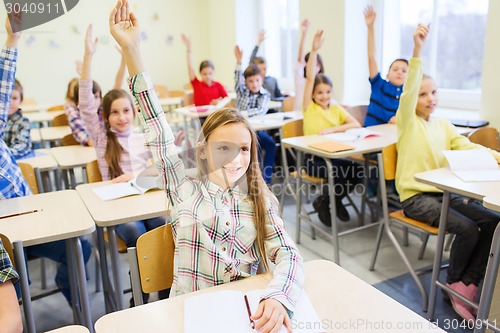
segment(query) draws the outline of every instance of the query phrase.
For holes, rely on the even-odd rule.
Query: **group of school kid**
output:
[[[283,325],[291,332],[291,319],[304,282],[303,261],[295,244],[285,230],[276,198],[269,189],[276,152],[275,140],[265,131],[254,131],[246,118],[267,113],[270,99],[282,96],[276,79],[266,74],[266,61],[256,54],[265,37],[261,32],[248,66],[243,70],[241,49],[236,45],[235,89],[237,96],[237,109],[218,110],[205,119],[197,147],[198,177],[188,177],[175,145],[176,135],[172,132],[141,57],[139,20],[129,9],[128,0],[119,0],[110,17],[110,31],[122,51],[122,61],[114,88],[103,96],[100,87],[92,78],[92,60],[98,46],[90,25],[85,38],[85,50],[79,78],[71,81],[67,93],[66,114],[75,139],[81,144],[95,147],[99,168],[103,180],[125,182],[144,170],[151,158],[157,167],[171,207],[169,219],[176,242],[174,277],[170,295],[178,295],[255,275],[259,264],[269,270],[269,262],[274,263],[273,278],[262,294],[262,300],[253,318],[261,332],[275,331]],[[391,64],[386,79],[382,78],[375,58],[374,23],[377,14],[369,5],[364,12],[368,33],[368,56],[371,97],[364,126],[388,123],[396,124],[398,130],[396,188],[406,216],[438,226],[442,195],[438,189],[413,180],[416,173],[447,166],[441,150],[487,149],[468,141],[447,120],[432,116],[438,101],[436,82],[422,72],[421,50],[430,32],[429,26],[419,24],[413,35],[414,43],[413,55],[410,60],[398,59]],[[15,160],[31,151],[29,124],[19,107],[23,99],[23,88],[15,78],[20,32],[14,32],[6,19],[7,39],[0,56],[0,199],[33,195]],[[493,233],[500,216],[485,209],[476,202],[454,195],[450,202],[447,231],[456,235],[450,254],[446,284],[472,301],[477,298],[479,282],[483,277]],[[332,81],[324,72],[323,61],[318,53],[324,43],[323,30],[314,34],[311,51],[304,56],[304,44],[310,21],[304,20],[301,25],[300,43],[295,73],[295,108],[303,111],[304,135],[325,134],[362,126],[351,114],[333,100]],[[193,88],[195,105],[215,104],[227,95],[225,88],[214,80],[214,64],[204,60],[199,67],[201,79],[197,78],[192,61],[191,39],[182,34],[182,41],[186,48],[189,79]],[[7,308],[14,312],[0,327],[19,327],[20,315],[14,286],[18,277],[1,245],[0,268],[1,313]],[[27,253],[58,261],[56,283],[70,305],[69,275],[64,244],[60,241],[25,248]],[[165,217],[118,225],[115,230],[128,246],[133,246],[140,235],[165,223]],[[335,181],[342,184],[355,182],[359,164],[345,159],[335,159],[332,164],[348,172],[337,172]],[[308,154],[305,161],[307,173],[319,177],[327,177],[322,159]],[[451,303],[458,314],[467,320],[476,318],[474,309],[452,294]],[[330,221],[328,200],[316,200],[314,205],[322,221]],[[335,198],[340,220],[349,220],[349,215],[342,203],[346,191]],[[81,243],[85,262],[90,258],[91,244],[83,238]],[[221,207],[229,212],[230,224],[220,220],[216,213]],[[139,118],[144,133],[138,133],[132,129],[135,117]],[[130,91],[121,89],[126,66]],[[500,153],[490,150],[491,154],[500,162]],[[198,260],[192,261],[194,250]],[[213,221],[203,221],[213,215]],[[180,214],[187,209],[191,214]]]

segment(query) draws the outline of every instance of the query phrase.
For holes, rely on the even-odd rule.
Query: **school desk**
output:
[[[0,232],[4,234],[16,245],[16,241],[21,241],[24,247],[61,240],[66,240],[68,252],[68,263],[70,272],[76,272],[76,281],[72,278],[74,274],[70,274],[73,301],[76,302],[78,294],[81,302],[83,321],[86,327],[93,331],[92,321],[88,296],[84,260],[80,244],[79,237],[92,233],[95,229],[95,224],[78,194],[73,189],[14,198],[0,201]],[[23,292],[23,305],[29,332],[35,332],[35,324],[29,299]],[[20,269],[22,290],[26,290],[29,297],[29,289],[27,277],[22,265],[18,265]],[[16,263],[24,263],[24,249],[14,246]],[[75,312],[77,319],[79,315]]]
[[[22,109],[23,113],[27,113],[42,112],[47,110],[51,107],[58,104],[39,104],[35,103],[33,104],[21,104],[20,107]]]
[[[427,315],[430,320],[434,320],[434,315],[438,286],[446,291],[450,289],[443,283],[439,281],[439,275],[442,257],[443,247],[449,207],[450,194],[453,193],[466,197],[482,201],[485,196],[496,196],[500,195],[500,181],[484,182],[465,182],[456,176],[447,168],[441,168],[416,174],[415,179],[420,182],[433,186],[443,191],[443,195],[441,213],[439,223],[439,230],[436,247],[436,252],[434,260],[431,282],[428,311]],[[486,297],[491,298],[492,294],[492,290],[485,290],[489,293]],[[484,312],[482,315],[486,315]]]
[[[334,263],[324,260],[315,260],[304,263],[305,279],[304,288],[320,319],[321,323],[294,323],[298,326],[310,324],[319,325],[327,332],[373,332],[377,331],[431,332],[445,332],[436,328],[424,318],[415,313]],[[95,327],[97,333],[112,333],[116,332],[129,333],[141,332],[146,326],[149,333],[184,333],[184,299],[204,293],[231,290],[246,291],[265,288],[271,279],[271,274],[264,274],[191,293],[108,314],[97,320]]]
[[[397,125],[389,124],[372,126],[368,129],[379,133],[379,136],[345,142],[347,144],[354,146],[354,149],[335,153],[330,153],[309,147],[310,144],[328,141],[329,139],[321,135],[314,135],[295,137],[283,139],[281,143],[296,149],[296,157],[298,174],[296,187],[297,191],[301,188],[301,171],[303,168],[303,154],[311,154],[323,158],[326,164],[328,172],[328,182],[330,201],[330,206],[332,221],[331,234],[329,234],[322,229],[312,226],[317,230],[321,232],[331,239],[334,250],[334,262],[340,264],[338,237],[343,235],[363,228],[375,226],[377,224],[371,224],[339,233],[337,229],[336,218],[335,189],[333,175],[334,171],[331,159],[346,158],[351,156],[381,151],[385,147],[397,141]],[[297,205],[296,242],[300,244],[300,225],[301,203],[302,199],[298,192],[296,194]]]
[[[282,126],[289,122],[296,120],[303,119],[303,115],[302,111],[292,111],[288,112],[281,112],[250,117],[249,116],[248,120],[252,127],[256,131],[262,131],[276,129],[281,129]],[[281,139],[283,137],[280,135]]]
[[[41,126],[45,124],[50,124],[55,117],[65,113],[65,111],[53,111],[49,112],[47,111],[44,111],[40,112],[29,112],[25,114],[23,112],[23,115],[31,122],[29,123],[38,124]]]
[[[40,133],[39,128],[31,128],[30,130],[30,134],[31,140],[33,144],[37,143],[41,143],[41,137]]]
[[[65,146],[50,148],[50,152],[58,164],[60,169],[63,173],[63,177],[66,187],[75,188],[76,186],[76,180],[74,172],[74,168],[81,167],[83,170],[82,175],[84,184],[87,182],[87,176],[85,171],[86,167],[86,164],[97,159],[95,149],[96,148],[77,145],[73,145],[71,146]],[[68,182],[68,174],[70,178]]]
[[[49,172],[53,172],[55,179],[55,183],[58,190],[62,189],[61,178],[59,167],[57,162],[52,155],[49,149],[37,149],[32,151],[29,156],[25,158],[17,159],[17,163],[18,162],[26,163],[30,165],[34,168],[38,168],[43,178],[39,180],[43,187],[39,189],[39,193],[43,193],[52,190],[50,181]]]
[[[57,126],[53,127],[43,127],[39,129],[41,138],[42,146],[50,147],[50,143],[53,143],[59,145],[63,137],[67,135],[71,134],[71,128],[68,126]]]
[[[89,331],[86,327],[77,325],[70,325],[46,332],[44,333],[89,333]]]
[[[181,97],[168,97],[166,98],[160,98],[159,101],[164,111],[169,111],[176,108],[181,107],[183,101]]]
[[[165,192],[162,190],[149,191],[142,195],[135,195],[107,201],[102,200],[91,190],[94,188],[109,185],[110,181],[78,185],[76,189],[89,211],[97,227],[98,246],[101,262],[101,269],[103,284],[103,288],[105,292],[106,310],[119,310],[124,308],[123,294],[123,284],[120,275],[119,255],[116,240],[114,227],[120,224],[157,217],[166,216],[167,208],[167,198]],[[107,229],[111,260],[115,296],[112,297],[113,291],[109,278],[106,261],[106,255],[103,231],[104,227]]]

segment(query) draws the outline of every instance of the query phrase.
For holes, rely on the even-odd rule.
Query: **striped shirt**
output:
[[[98,164],[103,180],[109,180],[109,168],[105,158],[107,139],[105,127],[99,120],[98,112],[97,112],[99,105],[94,105],[95,100],[92,91],[92,80],[79,80],[79,109],[90,139],[93,143],[96,150]],[[147,167],[147,163],[151,156],[144,143],[144,135],[141,133],[136,133],[132,131],[132,126],[130,126],[128,131],[118,132],[111,129],[117,137],[119,143],[123,149],[121,154],[120,165],[124,173],[132,173],[136,176]]]
[[[0,240],[0,283],[3,283],[11,279],[14,284],[19,280],[19,276],[18,274],[14,269],[11,261],[8,254],[3,245],[1,239]]]
[[[23,117],[21,109],[20,109],[8,117],[7,124],[4,133],[3,139],[9,148],[12,154],[15,158],[19,158],[31,152],[31,147],[32,145],[30,133],[30,123],[27,117]]]
[[[70,127],[73,135],[77,142],[84,146],[88,146],[89,140],[89,136],[86,129],[85,124],[80,115],[80,112],[77,106],[73,103],[67,103],[65,106],[65,111],[68,121]]]
[[[1,49],[0,58],[0,199],[12,198],[31,194],[31,191],[9,149],[3,140],[3,135],[6,128],[12,92],[14,85],[17,57],[17,48],[13,48],[5,46]]]
[[[262,87],[260,89],[258,93],[253,93],[246,87],[245,82],[240,64],[235,68],[235,89],[237,96],[237,106],[240,110],[247,111],[249,117],[253,116],[267,113],[268,109],[268,105],[271,97],[269,92]]]
[[[207,179],[192,179],[187,176],[183,163],[178,157],[174,143],[174,137],[153,88],[153,84],[145,72],[130,78],[130,87],[138,105],[140,118],[147,137],[146,141],[163,178],[163,184],[171,205],[171,221],[176,245],[174,257],[174,280],[171,291],[171,295],[178,295],[237,280],[254,275],[261,260],[256,247],[256,231],[254,224],[252,204],[238,186],[224,190]],[[266,229],[265,246],[268,258],[276,265],[273,278],[263,293],[262,298],[273,298],[281,302],[289,311],[293,311],[300,295],[304,278],[302,260],[295,245],[284,229],[283,221],[279,214],[275,199],[267,198],[266,203],[267,220]]]
[[[403,86],[396,86],[382,78],[378,72],[377,75],[369,80],[371,85],[371,91],[370,102],[364,124],[364,127],[388,123],[391,118],[396,115],[396,112],[399,106],[399,99],[403,90]]]

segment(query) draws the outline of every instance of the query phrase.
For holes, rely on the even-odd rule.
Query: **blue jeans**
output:
[[[64,239],[59,241],[52,242],[26,247],[25,248],[25,256],[31,255],[46,258],[53,260],[59,264],[57,270],[55,281],[57,286],[70,305],[71,305],[71,298],[69,276],[67,261],[66,247]],[[81,246],[85,264],[88,262],[91,252],[91,244],[86,240],[80,237]]]
[[[271,183],[271,182],[276,154],[276,143],[270,135],[263,131],[258,131],[257,134],[259,144],[261,149],[265,151],[264,157],[262,165],[263,170],[262,172],[264,180],[267,184]],[[260,149],[259,151],[259,157],[261,156]]]
[[[131,222],[123,224],[117,225],[115,229],[116,234],[126,243],[127,247],[135,247],[138,238],[143,234],[147,232],[165,224],[165,217],[158,217],[139,221]]]
[[[499,214],[485,208],[477,201],[471,199],[467,200],[463,197],[456,195],[451,195],[446,230],[456,235],[450,253],[449,267],[447,273],[447,280],[449,284],[461,281],[467,285],[473,283],[477,286],[484,275],[494,231],[500,220]],[[443,195],[439,193],[420,193],[402,202],[403,209],[407,216],[421,221],[435,227],[439,225]]]

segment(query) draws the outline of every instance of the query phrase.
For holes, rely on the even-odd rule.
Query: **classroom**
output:
[[[500,147],[496,81],[500,74],[500,2],[493,0],[162,0],[64,0],[29,7],[30,2],[5,0],[0,12],[6,23],[1,27],[0,82],[0,331],[11,332],[295,332],[486,332],[500,330],[500,282],[497,278],[500,252]],[[34,17],[60,7],[61,13],[33,27]]]

